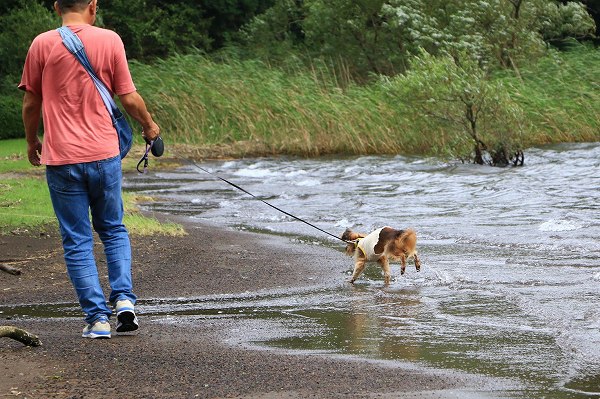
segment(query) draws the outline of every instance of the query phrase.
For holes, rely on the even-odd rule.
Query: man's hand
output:
[[[145,141],[149,143],[151,141],[155,140],[160,134],[160,129],[158,125],[154,122],[152,121],[150,125],[143,128],[142,135]]]
[[[39,95],[29,91],[26,91],[23,98],[22,115],[27,143],[28,161],[34,166],[41,166],[40,157],[42,149],[42,145],[37,134],[38,129],[41,116],[42,102],[42,97]]]
[[[28,158],[29,162],[34,166],[40,166],[41,164],[40,157],[42,150],[42,144],[38,138],[35,142],[31,143],[28,142],[27,146]]]

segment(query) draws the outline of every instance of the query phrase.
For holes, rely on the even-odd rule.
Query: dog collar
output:
[[[356,245],[358,249],[362,252],[365,257],[367,257],[367,255],[364,249],[360,246],[360,241],[365,237],[361,237],[356,239]]]

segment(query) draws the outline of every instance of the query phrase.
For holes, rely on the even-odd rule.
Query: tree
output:
[[[0,14],[0,124],[0,139],[22,137],[23,128],[21,114],[22,94],[16,89],[22,70],[28,49],[33,39],[41,32],[57,28],[59,24],[58,18],[48,9],[36,0],[21,0],[5,14]]]
[[[577,2],[568,2],[565,4],[554,4],[550,3],[546,4],[543,10],[542,21],[540,30],[543,37],[546,41],[561,39],[568,37],[589,37],[593,35],[596,28],[595,22],[587,10],[586,6]]]
[[[175,53],[187,52],[194,47],[206,51],[210,50],[212,41],[207,33],[210,20],[205,19],[201,8],[184,4],[167,4],[163,7],[159,7],[145,0],[112,0],[107,8],[100,11],[100,24],[119,33],[124,43],[129,58],[143,60],[147,60],[159,57],[166,57]]]
[[[466,56],[477,60],[481,66],[512,68],[518,73],[519,64],[543,54],[546,48],[544,40],[554,37],[582,37],[593,33],[594,21],[580,2],[571,2],[563,6],[551,0],[311,0],[282,0],[266,13],[255,18],[244,30],[247,44],[261,48],[260,52],[269,56],[283,53],[282,49],[295,48],[297,53],[308,55],[308,59],[320,58],[332,64],[343,63],[355,79],[364,80],[370,75],[394,75],[406,71],[409,59],[422,48],[431,54],[451,54],[455,57]]]
[[[423,50],[412,62],[410,71],[389,81],[387,88],[389,94],[398,98],[414,109],[419,111],[417,117],[426,121],[434,128],[441,126],[448,136],[449,156],[472,161],[478,164],[505,166],[512,162],[515,165],[523,163],[522,144],[523,118],[522,111],[511,99],[501,83],[491,80],[485,68],[481,68],[475,60],[465,56],[458,59],[449,55],[435,57]]]
[[[36,1],[28,1],[22,0],[19,7],[13,8],[6,14],[0,16],[0,25],[2,29],[0,32],[0,77],[19,75],[22,69],[28,49],[33,39],[40,33],[49,30],[57,28],[59,24],[58,18],[54,14],[40,3]]]

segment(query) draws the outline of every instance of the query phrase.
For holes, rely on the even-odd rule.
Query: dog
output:
[[[347,242],[346,253],[351,256],[354,256],[355,262],[354,270],[350,283],[354,282],[364,270],[366,262],[378,262],[383,269],[385,285],[389,284],[391,276],[389,260],[399,260],[401,263],[401,275],[404,275],[406,266],[407,259],[414,258],[415,267],[417,271],[420,271],[420,261],[417,254],[416,247],[417,236],[415,231],[411,229],[403,230],[397,230],[387,226],[376,230],[367,235],[355,232],[347,228],[340,238]]]

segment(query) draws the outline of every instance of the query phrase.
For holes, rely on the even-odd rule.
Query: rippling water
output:
[[[345,283],[321,292],[299,294],[278,304],[287,312],[305,320],[301,329],[289,322],[290,337],[275,339],[269,345],[347,353],[378,359],[407,360],[435,368],[452,369],[505,378],[519,382],[502,397],[549,397],[563,398],[600,397],[600,260],[599,186],[600,144],[555,146],[527,151],[525,168],[495,168],[443,163],[433,159],[398,157],[321,158],[308,160],[271,158],[206,163],[202,166],[291,213],[337,235],[347,227],[366,232],[384,225],[417,229],[423,269],[418,275],[410,263],[405,276],[400,278],[398,265],[391,266],[395,279],[389,288],[383,288],[379,268],[374,264],[354,288]],[[163,199],[149,207],[162,212],[188,215],[191,219],[274,234],[284,234],[321,245],[340,246],[340,242],[255,200],[190,165],[175,171],[131,178],[125,182],[129,189],[144,191]],[[340,271],[350,272],[350,258]],[[340,282],[349,277],[340,273]]]

